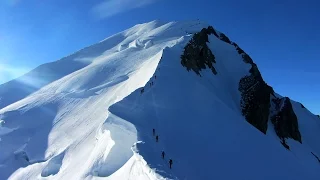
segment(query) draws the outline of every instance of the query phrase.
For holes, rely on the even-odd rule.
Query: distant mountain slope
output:
[[[320,119],[311,113],[299,103],[279,95],[264,81],[254,61],[235,43],[222,33],[205,23],[197,21],[179,22],[152,22],[137,25],[60,60],[40,66],[24,76],[0,86],[0,179],[235,179],[255,180],[260,179],[319,179],[320,169],[320,144],[317,140],[320,134]],[[151,129],[154,129],[159,138],[157,143]],[[169,168],[168,160],[173,159],[172,169]],[[161,157],[161,151],[165,151],[165,159]]]

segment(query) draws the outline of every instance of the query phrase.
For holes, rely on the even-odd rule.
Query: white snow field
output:
[[[175,179],[188,180],[281,180],[285,179],[296,180],[311,180],[320,178],[320,163],[310,152],[320,156],[320,119],[305,109],[301,108],[299,103],[293,102],[293,108],[297,115],[303,143],[288,140],[290,151],[283,147],[270,124],[266,136],[247,122],[241,113],[240,104],[239,80],[249,73],[250,65],[243,62],[235,47],[220,40],[213,35],[209,37],[209,46],[216,58],[217,76],[209,70],[202,70],[202,78],[192,71],[188,72],[180,63],[180,57],[186,44],[194,34],[209,25],[200,21],[172,22],[167,23],[156,21],[147,23],[138,25],[110,37],[92,46],[83,49],[58,61],[42,65],[22,77],[0,86],[0,180],[11,179],[39,179],[76,180],[80,179],[133,180]],[[156,142],[152,132],[154,127],[160,142]],[[173,159],[172,169],[169,168],[168,159]],[[164,161],[160,156],[163,149],[166,153]]]

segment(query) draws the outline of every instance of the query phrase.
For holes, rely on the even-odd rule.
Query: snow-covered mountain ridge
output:
[[[254,61],[235,43],[226,36],[209,25],[199,21],[177,22],[168,22],[153,21],[148,23],[140,24],[110,37],[94,45],[83,49],[58,61],[42,65],[23,76],[0,86],[0,179],[247,179],[319,179],[320,144],[317,139],[320,134],[320,119],[311,113],[301,104],[279,95],[271,87],[265,83]],[[157,143],[152,133],[153,127],[159,138]],[[173,159],[172,169],[169,168],[168,159]],[[165,151],[165,159],[161,158],[161,151]]]

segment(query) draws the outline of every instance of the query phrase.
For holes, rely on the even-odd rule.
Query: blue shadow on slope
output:
[[[175,170],[174,171],[174,166],[175,164],[174,163],[171,170],[169,167],[169,159],[166,155],[163,160],[161,156],[161,149],[162,149],[160,144],[155,144],[155,146],[151,146],[147,144],[149,143],[153,143],[149,141],[148,143],[136,143],[136,148],[138,149],[138,153],[142,155],[143,155],[143,157],[148,164],[149,167],[155,171],[155,172],[163,177],[165,177],[171,179],[175,179],[173,180],[179,179],[179,178],[173,175],[172,175]],[[156,156],[153,155],[157,154],[156,155]]]
[[[62,163],[65,153],[65,151],[62,152],[56,156],[51,159],[43,170],[42,169],[41,176],[43,177],[47,177],[51,175],[54,175],[58,173],[62,165]]]
[[[44,156],[47,149],[48,143],[48,136],[51,131],[53,122],[56,116],[58,107],[57,108],[57,104],[47,104],[40,107],[35,107],[29,110],[21,109],[16,110],[5,113],[1,115],[3,120],[6,122],[4,126],[15,130],[1,137],[0,146],[0,179],[7,179],[17,170],[22,167],[25,167],[29,165],[46,161]]]

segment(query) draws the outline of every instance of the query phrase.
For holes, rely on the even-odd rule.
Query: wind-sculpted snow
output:
[[[250,125],[242,115],[240,104],[241,94],[238,89],[240,79],[250,74],[251,65],[244,62],[236,47],[223,35],[218,31],[208,36],[207,47],[215,57],[214,67],[217,72],[215,76],[210,69],[201,69],[201,77],[192,71],[188,72],[181,64],[181,56],[185,47],[194,34],[210,25],[197,21],[167,23],[156,21],[138,25],[110,37],[94,45],[83,49],[58,61],[42,65],[18,79],[0,86],[0,179],[55,179],[59,180],[80,179],[113,180],[126,179],[143,180],[166,179],[245,179],[249,180],[290,179],[318,179],[320,166],[315,156],[320,157],[320,151],[317,139],[319,132],[316,116],[292,102],[292,106],[297,116],[303,144],[288,140],[290,151],[282,147],[274,130],[269,128],[266,135]],[[152,133],[153,127],[159,138],[158,143]],[[169,168],[168,160],[173,159],[172,169]],[[161,150],[166,152],[165,159],[161,158]]]

